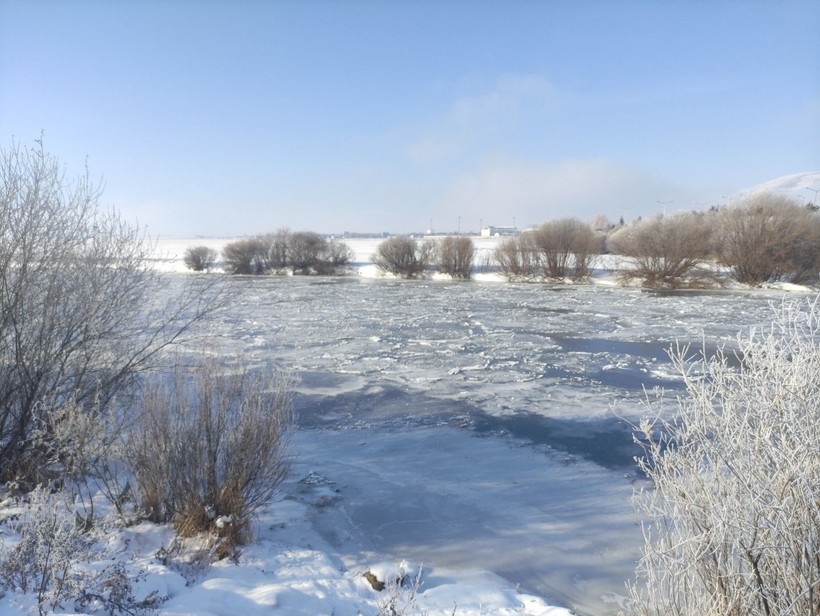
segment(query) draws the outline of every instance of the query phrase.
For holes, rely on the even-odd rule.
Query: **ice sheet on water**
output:
[[[773,293],[656,294],[634,289],[575,286],[462,284],[433,281],[394,281],[347,278],[321,280],[266,277],[231,279],[230,286],[235,298],[216,330],[221,347],[249,358],[276,361],[304,376],[302,388],[314,387],[326,395],[364,388],[369,383],[387,384],[447,400],[465,400],[491,413],[513,409],[548,415],[605,415],[614,400],[637,401],[644,387],[674,387],[679,383],[665,351],[677,341],[699,345],[704,335],[709,346],[731,342],[740,329],[769,322]]]
[[[640,535],[629,503],[631,479],[582,460],[516,445],[512,440],[478,438],[465,431],[446,426],[390,430],[305,431],[298,434],[294,475],[300,484],[320,476],[313,489],[333,486],[334,506],[319,505],[312,509],[312,522],[349,568],[387,555],[393,560],[405,558],[455,569],[487,569],[528,591],[545,596],[551,602],[565,603],[587,614],[617,613],[608,600],[623,593],[623,582],[634,566]]]

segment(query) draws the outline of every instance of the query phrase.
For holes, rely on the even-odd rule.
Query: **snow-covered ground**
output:
[[[642,413],[643,388],[677,389],[681,386],[664,351],[677,340],[711,348],[732,341],[739,330],[766,326],[782,293],[774,289],[699,293],[653,293],[610,285],[604,272],[593,285],[544,285],[500,283],[492,273],[469,284],[439,280],[401,281],[377,277],[368,260],[379,240],[353,240],[358,275],[334,278],[225,277],[232,302],[207,328],[207,348],[288,369],[298,378],[294,403],[300,416],[292,447],[293,469],[279,496],[258,518],[254,543],[244,548],[238,562],[223,561],[203,571],[157,555],[172,540],[169,529],[145,524],[109,535],[106,557],[127,556],[148,573],[138,588],[168,596],[162,614],[376,614],[386,595],[374,592],[362,575],[368,570],[382,573],[408,560],[411,573],[422,569],[414,614],[537,615],[614,615],[623,604],[624,581],[632,575],[642,538],[629,499],[640,478],[634,470],[631,431],[617,416],[634,418]],[[186,246],[209,243],[219,249],[226,240],[161,241],[172,283],[187,276],[179,260]],[[33,602],[11,591],[0,602],[0,614],[19,614]],[[16,541],[12,527],[0,526],[7,546]],[[488,252],[497,240],[487,239],[478,248]]]

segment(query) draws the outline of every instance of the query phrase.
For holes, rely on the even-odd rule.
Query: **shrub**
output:
[[[641,422],[640,433],[645,443],[646,456],[639,464],[653,485],[637,495],[637,505],[645,521],[645,549],[637,571],[639,580],[631,586],[632,614],[665,616],[699,614],[737,616],[820,614],[820,462],[816,440],[820,428],[820,297],[802,310],[797,304],[783,304],[769,333],[740,339],[741,369],[733,369],[724,351],[695,365],[687,361],[685,350],[673,353],[674,362],[683,376],[687,392],[674,419],[665,420],[656,415]]]
[[[731,268],[734,277],[740,282],[753,285],[780,280],[795,282],[816,282],[820,269],[820,214],[804,207],[787,197],[764,192],[752,196],[736,205],[722,209],[718,216],[718,258],[721,263]]]
[[[333,275],[341,268],[349,264],[353,257],[353,252],[345,243],[334,240],[331,240],[326,242],[320,257],[314,265],[314,270],[321,275]]]
[[[493,255],[502,273],[510,280],[532,278],[539,266],[540,261],[528,234],[516,237],[505,238],[495,249]]]
[[[316,232],[294,232],[289,239],[287,251],[287,262],[289,266],[293,268],[294,273],[308,273],[315,268],[319,261],[324,255],[326,248],[327,240]]]
[[[123,490],[110,474],[111,453],[122,434],[122,413],[102,413],[98,398],[94,403],[83,405],[78,403],[74,396],[64,400],[56,401],[47,399],[42,401],[37,424],[31,434],[31,452],[32,469],[30,481],[58,487],[74,503],[76,519],[86,529],[92,529],[95,514],[94,495],[99,489],[111,500],[120,514],[124,513],[121,503],[117,501]]]
[[[575,279],[581,279],[589,276],[594,257],[601,252],[600,244],[590,226],[574,218],[564,218],[543,224],[529,236],[528,243],[538,254],[538,261],[545,276],[551,278],[562,278],[571,277]]]
[[[635,266],[622,272],[623,278],[642,278],[646,286],[666,286],[677,287],[687,283],[686,278],[690,283],[709,277],[709,272],[703,269],[704,262],[710,257],[712,249],[712,223],[705,214],[681,213],[670,216],[659,215],[647,220],[638,221],[615,232],[610,239],[610,248],[614,253],[629,257],[633,260]]]
[[[96,613],[101,607],[110,614],[131,614],[135,616],[152,613],[164,599],[155,591],[138,600],[133,593],[133,582],[141,578],[141,573],[131,579],[123,562],[119,561],[100,568],[99,562],[90,565],[95,556],[94,538],[76,523],[76,514],[59,498],[40,485],[29,493],[21,517],[12,523],[20,533],[20,541],[0,557],[0,587],[25,593],[36,594],[39,614],[52,613],[66,603],[73,602],[75,609],[93,606]]]
[[[56,403],[70,399],[82,409],[107,414],[112,398],[130,385],[137,374],[154,364],[162,351],[214,306],[208,298],[214,283],[193,280],[165,306],[155,304],[168,282],[164,275],[149,265],[153,249],[138,229],[127,224],[114,212],[104,211],[99,207],[100,192],[86,176],[73,181],[67,180],[57,160],[45,152],[41,142],[33,150],[16,144],[0,151],[0,355],[0,480],[25,479],[37,484],[39,452],[34,446],[33,431],[43,422],[44,399]]]
[[[274,233],[262,236],[267,246],[267,265],[269,269],[277,270],[284,268],[288,265],[288,252],[290,239],[291,235],[289,229],[280,229]]]
[[[222,251],[225,271],[232,274],[241,275],[260,275],[269,273],[273,267],[271,259],[272,242],[270,237],[259,236],[257,237],[233,241],[225,245]]]
[[[226,271],[233,274],[244,274],[261,275],[289,268],[296,274],[312,274],[331,275],[350,261],[353,252],[343,243],[329,240],[317,233],[305,231],[292,233],[284,228],[273,234],[262,235],[229,243],[223,249],[223,255]]]
[[[448,236],[442,239],[438,247],[437,256],[438,266],[439,272],[450,275],[454,278],[467,279],[471,277],[473,261],[475,250],[472,240],[468,237],[456,237]]]
[[[179,361],[172,374],[153,377],[144,383],[141,398],[141,413],[128,444],[128,457],[134,472],[143,505],[152,521],[172,521],[180,534],[189,535],[207,531],[217,537],[219,545],[227,549],[246,540],[252,514],[267,502],[287,473],[286,446],[291,417],[290,395],[285,378],[240,366],[217,365],[213,359],[203,358],[193,369],[185,369]]]
[[[411,238],[401,236],[388,239],[380,243],[374,256],[373,261],[381,271],[407,278],[412,278],[424,273],[427,269],[432,259],[434,246],[430,241],[419,244]]]
[[[194,246],[186,249],[183,260],[186,267],[191,270],[197,272],[210,270],[214,265],[217,258],[217,250],[206,246]]]
[[[20,542],[6,553],[0,562],[0,583],[7,589],[19,590],[24,593],[36,592],[40,614],[45,614],[44,608],[49,604],[53,610],[66,600],[79,597],[92,577],[77,567],[78,563],[89,560],[91,553],[91,539],[78,529],[72,513],[57,499],[49,494],[45,488],[40,487],[30,492],[30,502],[18,523],[21,534]]]
[[[415,614],[427,614],[419,609],[417,600],[422,584],[422,566],[417,567],[403,560],[394,570],[384,572],[384,581],[380,580],[368,570],[365,576],[375,589],[381,586],[380,592],[385,593],[377,600],[378,616],[411,616]],[[455,615],[456,607],[451,614]]]
[[[294,274],[304,274],[315,273],[323,275],[331,275],[336,273],[339,268],[348,264],[352,258],[352,252],[344,243],[328,239],[314,232],[299,232],[292,235],[289,242],[288,259],[288,265],[293,268]]]

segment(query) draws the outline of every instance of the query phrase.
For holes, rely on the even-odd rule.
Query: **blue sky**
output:
[[[46,148],[63,162],[70,176],[82,173],[85,165],[106,184],[102,202],[161,236],[235,236],[287,228],[326,232],[359,231],[472,230],[488,224],[524,226],[563,216],[633,218],[662,210],[704,209],[748,187],[785,174],[820,170],[820,1],[740,2],[698,1],[309,1],[0,1],[0,144],[31,143],[44,131]]]

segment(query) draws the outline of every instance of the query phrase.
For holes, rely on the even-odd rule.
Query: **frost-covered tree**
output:
[[[90,413],[109,411],[111,399],[131,383],[136,375],[155,362],[161,350],[173,342],[207,312],[213,283],[195,279],[165,305],[159,298],[169,296],[165,277],[149,265],[153,248],[139,229],[126,223],[117,213],[99,207],[100,189],[85,175],[69,181],[56,158],[46,152],[41,141],[32,149],[16,143],[0,151],[0,480],[22,478],[39,483],[43,444],[34,445],[33,431],[49,421],[45,408],[69,399]]]

